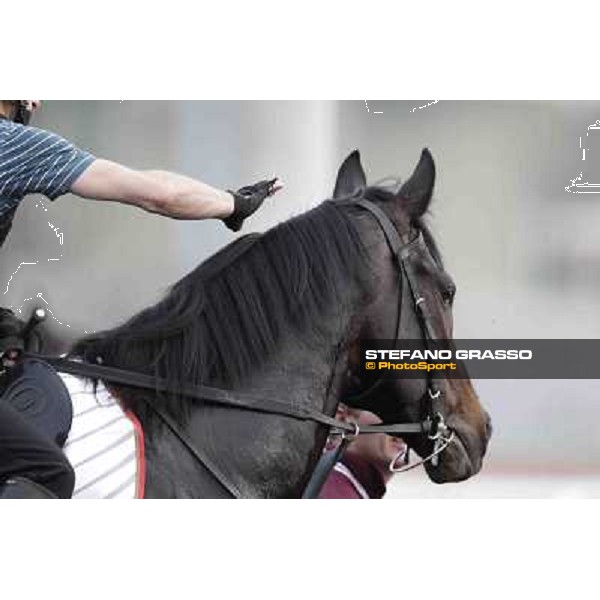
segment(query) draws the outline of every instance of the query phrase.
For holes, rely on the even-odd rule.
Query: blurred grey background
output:
[[[359,148],[370,182],[388,176],[409,176],[423,147],[430,147],[436,161],[438,178],[430,222],[459,289],[455,307],[455,338],[600,338],[600,195],[570,193],[564,189],[583,171],[585,181],[600,183],[600,149],[592,147],[583,162],[579,139],[600,116],[600,102],[492,102],[442,101],[427,108],[412,110],[428,101],[367,101],[351,101],[159,102],[153,101],[45,102],[33,124],[57,132],[94,154],[137,168],[175,170],[220,187],[233,188],[274,174],[284,179],[286,189],[248,221],[243,233],[265,229],[320,202],[331,193],[337,167],[350,150]],[[179,222],[113,203],[90,202],[66,195],[53,203],[34,195],[22,203],[0,261],[1,304],[28,312],[45,299],[53,315],[52,332],[65,340],[116,324],[156,300],[173,283],[210,254],[235,238],[219,221]],[[494,420],[495,432],[484,473],[467,483],[451,486],[426,485],[421,474],[394,481],[391,496],[600,496],[600,381],[511,381],[481,380],[474,383]]]

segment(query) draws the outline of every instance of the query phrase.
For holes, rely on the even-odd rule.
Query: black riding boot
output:
[[[0,484],[0,500],[5,499],[57,499],[57,497],[44,487],[28,479],[20,477],[15,477]]]

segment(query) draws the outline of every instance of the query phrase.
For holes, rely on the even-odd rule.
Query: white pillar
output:
[[[337,101],[261,101],[243,103],[240,117],[240,184],[253,182],[263,178],[275,176],[281,177],[286,187],[271,200],[267,201],[262,210],[247,224],[246,231],[261,231],[308,209],[331,195],[338,162],[337,149]]]

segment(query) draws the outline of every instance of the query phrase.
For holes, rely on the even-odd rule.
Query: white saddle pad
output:
[[[75,471],[75,486],[73,498],[77,499],[134,498],[142,498],[144,493],[145,466],[144,461],[144,444],[142,428],[133,414],[124,410],[103,384],[99,383],[95,394],[93,384],[88,380],[61,372],[59,375],[69,391],[73,406],[73,423],[64,450]]]

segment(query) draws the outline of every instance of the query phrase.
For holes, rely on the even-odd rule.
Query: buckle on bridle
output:
[[[438,398],[441,394],[441,390],[438,390],[434,393],[432,393],[431,387],[428,387],[428,393],[431,400],[434,400]]]
[[[431,463],[435,468],[439,462],[439,455],[443,449],[447,447],[454,437],[454,432],[450,430],[446,424],[441,412],[437,412],[432,422],[432,427],[427,437],[433,442],[433,452],[431,456]],[[437,393],[439,395],[439,389]]]
[[[359,425],[355,422],[351,422],[347,425],[351,425],[355,428],[353,432],[348,432],[342,429],[339,435],[342,441],[350,441],[356,437],[361,433]]]
[[[357,437],[360,433],[360,428],[358,424],[359,423],[353,422],[350,424],[354,426],[354,432],[353,432],[350,434],[348,434],[352,437]]]
[[[430,428],[427,434],[428,439],[435,441],[440,439],[448,430],[448,428],[446,424],[442,414],[440,412],[436,412],[434,416],[430,420]]]

